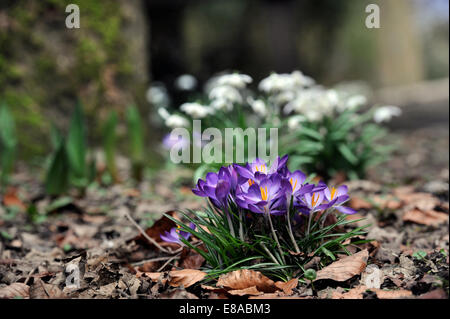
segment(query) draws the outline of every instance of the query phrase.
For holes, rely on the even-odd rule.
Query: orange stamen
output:
[[[312,200],[312,206],[315,206],[317,203],[319,199],[319,195],[317,193],[314,193],[312,196],[311,202]],[[317,194],[317,198],[316,199],[316,194]]]
[[[334,197],[336,193],[336,191],[335,187],[332,187],[331,192],[331,199],[334,199]]]
[[[299,180],[295,180],[295,182],[293,185],[293,180],[294,179],[290,178],[290,182],[293,190],[297,189],[296,188],[297,182]]]
[[[263,188],[264,187],[260,187],[261,192],[261,196],[262,200],[266,201],[268,197],[268,194],[267,187]]]
[[[253,180],[249,179],[248,182],[249,186],[253,185],[255,182]]]

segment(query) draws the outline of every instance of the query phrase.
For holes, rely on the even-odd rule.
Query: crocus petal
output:
[[[315,187],[313,191],[316,192],[321,191],[327,188],[327,186],[323,181],[319,181],[319,182],[316,187]]]
[[[172,228],[170,232],[165,231],[165,233],[160,235],[160,237],[163,241],[168,242],[176,243],[180,243],[179,237],[177,233],[175,231],[176,229],[177,228]],[[174,234],[173,232],[175,232],[175,235]]]
[[[297,185],[299,185],[303,184],[306,179],[306,175],[301,171],[299,170],[295,170],[290,176],[291,179],[292,177],[293,182],[297,181]]]
[[[202,191],[196,188],[195,188],[191,190],[193,191],[192,192],[196,195],[202,197],[207,197],[207,195]]]
[[[215,173],[210,173],[212,172],[208,173],[207,172],[206,178],[206,182],[211,186],[215,186],[217,184],[218,180],[218,175]]]
[[[249,203],[248,208],[249,210],[255,213],[259,213],[262,214],[264,212],[263,209],[262,209],[256,205],[250,204]]]
[[[344,214],[351,215],[356,213],[357,211],[349,207],[343,206],[338,206],[334,208],[338,209],[337,210]]]
[[[238,174],[246,179],[252,179],[254,177],[252,172],[246,168],[243,167],[239,165],[235,164],[234,167],[236,171]]]
[[[181,236],[186,240],[188,240],[191,235],[189,232],[181,231],[180,230],[180,234],[179,232],[180,236]],[[181,240],[180,241],[181,243]]]
[[[311,202],[312,198],[311,193],[305,193],[304,196],[306,203],[310,208],[311,206]]]
[[[230,186],[229,182],[223,180],[219,180],[219,181],[215,190],[215,197],[220,200],[222,201],[223,200],[228,196],[230,190]]]
[[[297,196],[299,196],[308,193],[312,192],[312,191],[314,188],[315,187],[314,184],[306,184],[300,188],[295,194]]]
[[[336,198],[335,205],[338,205],[343,203],[347,201],[350,197],[347,195],[341,195],[343,196],[339,196]]]
[[[328,201],[332,201],[330,189],[327,187],[323,190],[325,195],[325,196]]]
[[[339,196],[347,195],[348,191],[348,187],[346,185],[342,185],[338,187],[336,191],[336,195]]]

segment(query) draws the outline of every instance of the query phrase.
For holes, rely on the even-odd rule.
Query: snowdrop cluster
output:
[[[248,108],[245,114],[254,115],[265,121],[272,115],[271,119],[280,118],[286,118],[289,130],[299,129],[301,122],[319,122],[328,117],[333,117],[348,110],[356,111],[362,106],[366,105],[368,101],[363,94],[350,94],[340,89],[329,89],[319,85],[310,77],[297,70],[290,73],[272,73],[257,84],[258,92],[253,92],[247,87],[254,81],[249,75],[237,73],[224,74],[213,77],[206,83],[205,88],[208,103],[190,102],[182,104],[178,109],[186,115],[176,114],[171,115],[167,112],[157,112],[165,121],[166,126],[172,128],[178,125],[184,127],[188,125],[189,119],[205,119],[220,112],[225,114],[233,112],[237,104]],[[166,108],[170,100],[165,89],[160,86],[152,86],[147,93],[148,100],[154,104]],[[401,114],[401,110],[394,106],[384,106],[375,110],[373,120],[377,123],[385,122]],[[197,82],[191,75],[183,75],[176,81],[185,83],[180,87],[194,87]]]
[[[395,106],[367,107],[368,99],[361,92],[361,88],[346,84],[338,85],[330,89],[318,84],[310,77],[297,70],[290,73],[272,73],[257,84],[249,75],[238,73],[230,73],[214,76],[204,84],[204,95],[197,95],[197,99],[181,104],[177,110],[170,111],[168,105],[170,100],[165,89],[160,87],[152,87],[147,94],[149,101],[158,106],[158,114],[164,120],[165,126],[172,129],[179,127],[192,128],[192,120],[202,120],[202,126],[223,129],[227,127],[259,127],[279,128],[280,151],[291,154],[292,161],[308,163],[301,167],[314,171],[319,170],[328,170],[330,175],[339,170],[346,171],[357,170],[356,175],[361,176],[369,163],[375,163],[375,156],[382,153],[375,149],[374,142],[381,134],[382,128],[377,124],[389,121],[394,117],[401,115],[401,109]],[[179,87],[187,90],[198,84],[192,76],[183,75],[177,81]],[[334,168],[324,164],[331,162],[336,163]],[[373,125],[366,125],[371,121]]]

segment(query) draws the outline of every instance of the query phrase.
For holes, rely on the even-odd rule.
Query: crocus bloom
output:
[[[306,179],[306,175],[302,172],[298,170],[291,173],[289,172],[287,177],[290,187],[287,188],[287,194],[288,196],[292,195],[296,196],[300,196],[306,193],[310,193],[315,187],[315,185],[313,184],[304,183]]]
[[[245,166],[242,166],[235,164],[234,167],[239,175],[244,178],[251,179],[255,179],[257,180],[265,177],[265,175],[277,173],[277,172],[285,175],[287,168],[286,164],[288,159],[287,154],[281,158],[277,157],[269,168],[267,164],[264,160],[257,158],[250,164],[247,163]]]
[[[294,202],[294,206],[296,206],[299,211],[307,215],[314,213],[321,210],[327,209],[329,206],[323,203],[325,198],[324,191],[314,191],[308,192],[303,195],[296,197],[296,201]]]
[[[242,191],[236,195],[236,201],[239,206],[255,213],[279,215],[282,215],[286,213],[286,208],[285,187],[280,176],[276,174],[265,178],[260,183],[256,182],[252,183],[248,188],[247,192]]]
[[[337,188],[333,187],[331,189],[327,187],[324,190],[324,192],[325,196],[329,203],[328,204],[329,207],[333,207],[342,213],[347,214],[352,214],[356,213],[356,211],[350,207],[342,206],[341,205],[349,199],[347,186],[343,185]]]
[[[181,227],[178,225],[177,227],[173,227],[169,232],[165,231],[164,234],[161,234],[160,237],[163,241],[167,242],[176,243],[181,245],[183,244],[180,239],[180,238],[184,238],[186,241],[190,236],[191,234],[187,232],[183,231],[181,231]],[[194,230],[195,228],[195,224],[191,223],[190,222],[189,227]]]
[[[222,167],[219,171],[219,173],[208,173],[205,180],[200,179],[197,184],[195,188],[191,191],[195,194],[202,197],[208,197],[211,201],[216,207],[223,208],[227,206],[227,199],[230,192],[232,183],[235,183],[236,176],[232,175],[230,168]]]

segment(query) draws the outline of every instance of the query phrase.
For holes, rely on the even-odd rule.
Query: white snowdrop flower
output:
[[[258,88],[262,91],[267,93],[271,93],[286,90],[298,90],[312,85],[315,83],[313,79],[304,75],[299,71],[295,71],[289,74],[285,73],[281,74],[274,73],[262,80],[259,84]]]
[[[292,113],[290,112],[302,113],[305,109],[306,104],[309,99],[308,94],[309,93],[304,92],[303,93],[299,95],[293,100],[287,103],[284,108],[284,113],[287,114]]]
[[[311,109],[309,110],[308,110],[303,113],[305,117],[308,121],[314,122],[322,120],[323,116],[324,118],[324,113],[318,110]]]
[[[332,94],[328,95],[323,89],[317,88],[313,88],[306,90],[302,91],[294,100],[286,104],[284,108],[284,113],[288,114],[294,111],[294,112],[303,116],[310,121],[317,121],[322,120],[323,116],[332,114],[334,106],[333,101]]]
[[[258,86],[259,90],[267,93],[271,93],[280,91],[284,89],[288,89],[290,86],[289,79],[289,75],[287,74],[282,74],[272,73],[272,74],[260,81],[259,85]]]
[[[393,116],[399,116],[402,114],[402,110],[398,107],[397,106],[393,106],[387,105],[389,106],[384,106],[380,107],[375,110],[373,118],[376,123],[380,123],[389,121],[391,120]]]
[[[167,120],[167,117],[168,119],[170,115],[169,113],[165,108],[161,107],[159,108],[158,109],[158,113],[161,118],[165,120]]]
[[[259,99],[257,100],[252,99],[254,98],[249,97],[247,101],[251,107],[253,111],[254,112],[258,115],[262,117],[264,117],[268,114],[266,105],[264,101]]]
[[[313,79],[310,77],[305,75],[300,71],[296,70],[291,73],[291,77],[293,81],[294,84],[300,87],[308,87],[314,85],[315,83],[314,79]]]
[[[149,88],[146,93],[146,98],[148,102],[154,105],[162,106],[164,107],[168,106],[170,100],[166,89],[163,85],[154,85]]]
[[[232,111],[233,109],[233,105],[229,100],[221,99],[216,99],[212,101],[211,105],[214,109],[218,110],[227,111]]]
[[[221,86],[223,85],[230,86],[240,89],[242,89],[246,87],[246,85],[252,82],[252,78],[248,75],[244,74],[234,73],[232,74],[225,74],[217,78],[217,84]]]
[[[325,93],[327,101],[324,103],[326,103],[331,106],[336,106],[339,102],[340,99],[339,98],[338,94],[335,90],[331,89],[330,89],[325,92]]]
[[[278,94],[276,94],[273,98],[276,104],[280,105],[284,105],[290,102],[296,98],[296,94],[295,92],[290,90],[285,90],[287,91],[283,91]]]
[[[232,86],[226,85],[220,85],[222,86],[213,87],[209,93],[209,98],[213,100],[215,99],[228,101],[232,103],[242,103],[242,97],[238,90]]]
[[[287,123],[289,131],[290,130],[295,130],[301,127],[301,123],[305,121],[306,119],[304,116],[300,115],[294,115],[289,118]]]
[[[198,103],[185,103],[180,106],[180,110],[181,110],[195,119],[200,119],[205,117],[208,115],[213,113],[213,109]]]
[[[195,89],[197,85],[197,79],[192,75],[188,74],[184,74],[180,76],[175,80],[175,85],[177,89],[185,91],[191,91]]]
[[[184,127],[188,127],[189,125],[189,123],[187,119],[181,116],[176,114],[171,114],[165,121],[165,125],[168,127],[173,128]]]
[[[367,102],[367,98],[363,95],[354,95],[350,97],[349,97],[346,102],[345,104],[346,108],[351,109],[351,110],[357,108],[366,104]]]

